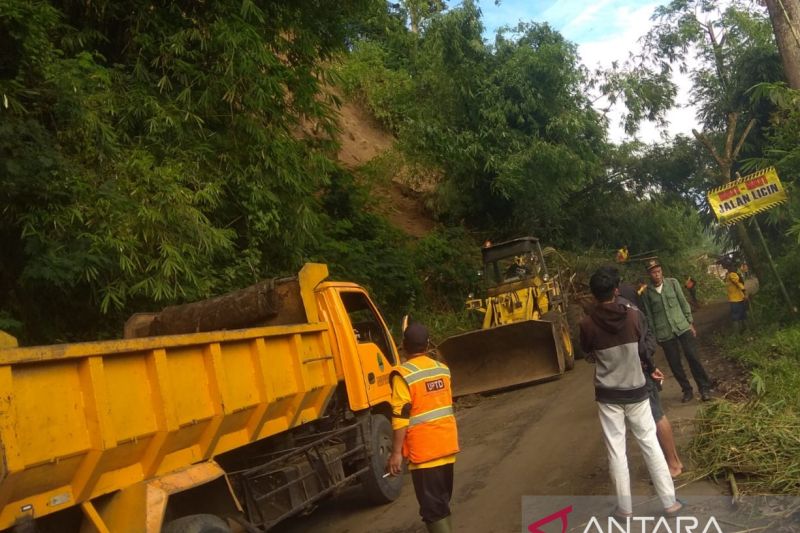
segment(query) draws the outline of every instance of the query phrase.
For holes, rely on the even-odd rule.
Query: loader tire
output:
[[[163,528],[161,533],[231,533],[231,529],[225,521],[219,517],[209,514],[196,514],[182,517],[168,522]]]
[[[389,503],[398,498],[401,492],[403,484],[403,476],[393,476],[383,477],[386,472],[386,466],[392,451],[393,432],[391,423],[387,417],[381,414],[371,414],[369,441],[367,445],[370,451],[369,458],[369,470],[363,474],[359,478],[367,499],[372,503],[377,505]]]
[[[582,359],[586,357],[580,345],[580,322],[586,315],[581,305],[577,303],[572,303],[567,306],[566,315],[573,346],[574,356],[575,359]]]
[[[571,338],[568,324],[562,314],[556,311],[550,311],[541,316],[541,320],[556,323],[556,340],[558,348],[562,353],[565,367],[565,371],[569,371],[573,369],[575,365],[574,345]]]

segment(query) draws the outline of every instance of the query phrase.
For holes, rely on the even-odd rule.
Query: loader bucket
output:
[[[564,372],[563,356],[558,348],[553,322],[528,320],[487,329],[479,330],[446,338],[437,348],[451,370],[453,393],[454,397],[497,390],[557,377]]]

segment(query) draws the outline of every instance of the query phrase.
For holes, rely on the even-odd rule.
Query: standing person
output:
[[[730,313],[733,325],[737,331],[741,331],[744,327],[745,321],[747,317],[748,305],[747,301],[748,297],[742,277],[733,267],[733,262],[729,261],[722,266],[728,271],[725,277],[725,281],[727,293],[727,298],[730,304]]]
[[[747,263],[742,261],[739,271],[741,275],[741,281],[744,281],[743,282],[748,279],[749,273],[749,268]]]
[[[394,432],[393,447],[386,470],[392,475],[402,475],[403,458],[407,459],[422,519],[430,533],[448,533],[452,532],[450,503],[453,487],[455,454],[459,451],[457,429],[452,403],[450,375],[448,367],[427,355],[429,340],[427,329],[419,323],[412,323],[404,331],[403,346],[408,359],[400,366],[400,374],[392,377],[392,403],[393,411],[392,424]]]
[[[645,263],[651,282],[641,297],[648,325],[662,348],[672,372],[682,389],[682,402],[691,401],[694,397],[692,387],[685,373],[681,360],[681,349],[682,349],[703,401],[711,400],[711,382],[697,355],[695,339],[696,335],[691,309],[683,294],[681,286],[675,278],[664,278],[661,264],[654,258]]]
[[[651,376],[643,366],[643,373],[647,382],[649,393],[648,397],[653,419],[656,425],[656,433],[658,441],[666,460],[671,475],[674,479],[683,472],[683,465],[679,457],[675,443],[673,429],[663,410],[660,399],[661,384],[665,378],[658,368]],[[657,344],[654,336],[647,326],[646,318],[640,308],[641,304],[637,291],[632,285],[625,283],[620,283],[616,301],[636,310],[642,327],[644,330],[645,348],[651,358],[654,358],[655,351]]]
[[[644,347],[643,330],[637,312],[615,301],[619,279],[608,269],[599,269],[590,278],[590,289],[597,302],[595,309],[580,322],[581,345],[586,353],[593,353],[596,363],[594,381],[600,421],[608,454],[609,468],[617,497],[617,507],[613,514],[620,519],[633,516],[629,473],[626,452],[626,428],[628,423],[639,445],[656,491],[667,515],[676,515],[683,505],[676,500],[674,485],[664,456],[659,446],[648,397],[649,392],[642,370],[643,364],[649,374],[656,370]]]
[[[697,287],[696,288],[697,282],[690,275],[685,282],[685,286],[689,294],[690,302],[692,309],[696,309],[699,307],[699,303],[697,299],[697,293],[696,295]]]
[[[615,260],[619,263],[627,263],[629,256],[629,252],[627,246],[623,246],[617,250]]]

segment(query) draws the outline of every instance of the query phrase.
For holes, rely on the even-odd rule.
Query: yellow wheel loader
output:
[[[466,307],[483,314],[482,329],[449,337],[437,347],[451,370],[454,396],[492,391],[559,377],[574,366],[574,351],[565,314],[566,302],[556,275],[551,277],[538,239],[534,237],[523,237],[493,245],[487,242],[482,249],[482,277],[485,283],[486,299],[468,299]]]

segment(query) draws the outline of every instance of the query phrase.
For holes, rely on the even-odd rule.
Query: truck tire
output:
[[[231,529],[225,521],[219,517],[209,514],[196,514],[182,517],[167,523],[162,529],[162,533],[231,533]]]
[[[556,325],[556,341],[559,349],[563,354],[564,363],[565,367],[565,371],[569,371],[573,369],[575,365],[575,361],[574,346],[570,334],[569,328],[564,317],[558,311],[550,311],[541,316],[541,320],[552,322]]]
[[[392,451],[393,431],[390,421],[386,416],[379,414],[372,414],[370,422],[370,441],[366,444],[370,447],[369,470],[363,474],[359,478],[368,500],[374,504],[384,504],[392,502],[399,497],[403,484],[403,476],[389,476],[384,478],[387,463]]]

